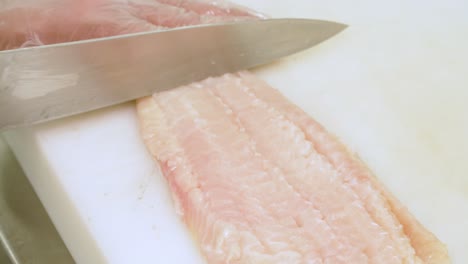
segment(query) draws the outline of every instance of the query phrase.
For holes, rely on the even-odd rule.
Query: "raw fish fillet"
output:
[[[196,239],[201,250],[209,263],[449,263],[445,247],[410,214],[371,174],[367,168],[317,123],[275,90],[248,73],[240,73],[207,80],[139,100],[137,104],[143,137],[149,150],[159,163],[172,191],[177,209]],[[253,12],[222,2],[167,0],[92,0],[70,1],[45,0],[41,1],[8,1],[0,12],[0,50],[86,39],[210,22],[243,19],[256,19]]]
[[[314,120],[272,88],[252,75],[244,72],[206,80],[139,100],[138,109],[143,137],[149,150],[158,162],[173,194],[177,209],[199,243],[201,250],[209,263],[449,263],[449,259],[444,245],[418,222],[371,174],[369,170],[341,144]]]
[[[253,19],[262,16],[245,8],[222,1],[215,0],[211,1],[197,0],[188,1],[174,0],[13,0],[4,3],[0,2],[0,50],[42,45],[104,37],[132,33],[165,29],[196,24]]]

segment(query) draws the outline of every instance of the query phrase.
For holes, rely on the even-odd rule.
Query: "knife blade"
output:
[[[163,31],[139,33],[96,39],[11,50],[0,51],[0,131],[21,126],[35,124],[85,112],[121,103],[203,79],[258,66],[311,47],[329,38],[343,30],[347,25],[329,21],[306,19],[267,19],[263,20],[230,23],[192,26]]]

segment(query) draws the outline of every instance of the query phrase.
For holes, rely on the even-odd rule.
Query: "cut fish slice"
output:
[[[315,121],[275,90],[249,73],[240,73],[214,78],[142,99],[137,103],[143,137],[151,153],[159,163],[173,193],[177,209],[198,241],[209,263],[450,263],[445,247],[428,231],[374,178],[366,167],[348,152],[344,146],[328,133]]]

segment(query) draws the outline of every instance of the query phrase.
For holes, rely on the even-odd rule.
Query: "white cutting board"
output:
[[[407,1],[403,0],[381,1],[364,0],[348,1],[300,0],[293,1],[236,1],[276,17],[307,17],[339,21],[351,25],[347,30],[327,42],[308,51],[260,70],[259,74],[317,119],[362,157],[379,177],[416,216],[446,244],[455,263],[465,263],[468,259],[468,119],[468,29],[468,2],[453,0]],[[6,138],[25,170],[75,259],[80,263],[203,263],[183,226],[174,214],[166,186],[139,137],[133,104],[127,104],[35,127],[7,133]]]

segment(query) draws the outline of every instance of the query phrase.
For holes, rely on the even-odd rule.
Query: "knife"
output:
[[[35,124],[97,109],[132,100],[210,77],[255,67],[311,47],[329,38],[343,30],[346,25],[329,21],[306,19],[268,19],[262,20],[183,27],[165,31],[139,33],[96,39],[10,50],[0,51],[0,131],[26,125]]]

